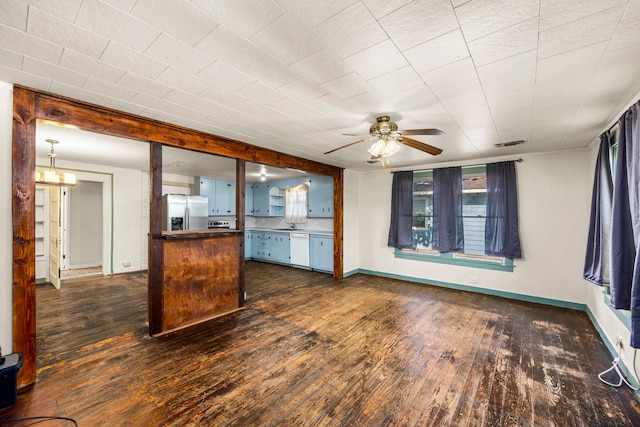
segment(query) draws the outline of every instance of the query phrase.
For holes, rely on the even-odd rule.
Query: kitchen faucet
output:
[[[290,229],[293,229],[291,230],[295,229],[295,223],[291,223],[290,225]]]

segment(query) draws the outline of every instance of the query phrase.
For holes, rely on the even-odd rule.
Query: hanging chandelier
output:
[[[51,148],[48,154],[49,160],[50,162],[48,170],[40,171],[36,170],[36,184],[55,186],[72,186],[76,185],[76,176],[72,173],[65,172],[61,173],[56,170],[55,161],[57,155],[54,151],[54,146],[60,142],[58,140],[50,139],[46,139],[46,142],[51,144]]]

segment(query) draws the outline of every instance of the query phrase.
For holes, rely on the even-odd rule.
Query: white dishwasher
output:
[[[310,264],[309,255],[309,234],[305,233],[290,233],[290,261],[293,266],[297,266],[302,267],[309,268]]]

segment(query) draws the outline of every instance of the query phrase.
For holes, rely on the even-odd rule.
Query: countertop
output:
[[[247,231],[260,231],[269,232],[292,233],[299,233],[328,236],[333,236],[333,231],[320,230],[302,229],[281,229],[259,228],[247,228]]]

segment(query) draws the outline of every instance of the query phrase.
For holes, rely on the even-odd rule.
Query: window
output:
[[[454,253],[441,253],[432,249],[433,205],[433,171],[413,172],[413,198],[412,237],[413,247],[409,249],[396,250],[396,256],[403,258],[417,259],[434,262],[447,263],[512,271],[513,263],[511,259],[485,255],[485,228],[487,193],[486,166],[480,166],[462,168],[462,207],[464,238],[464,252]]]

